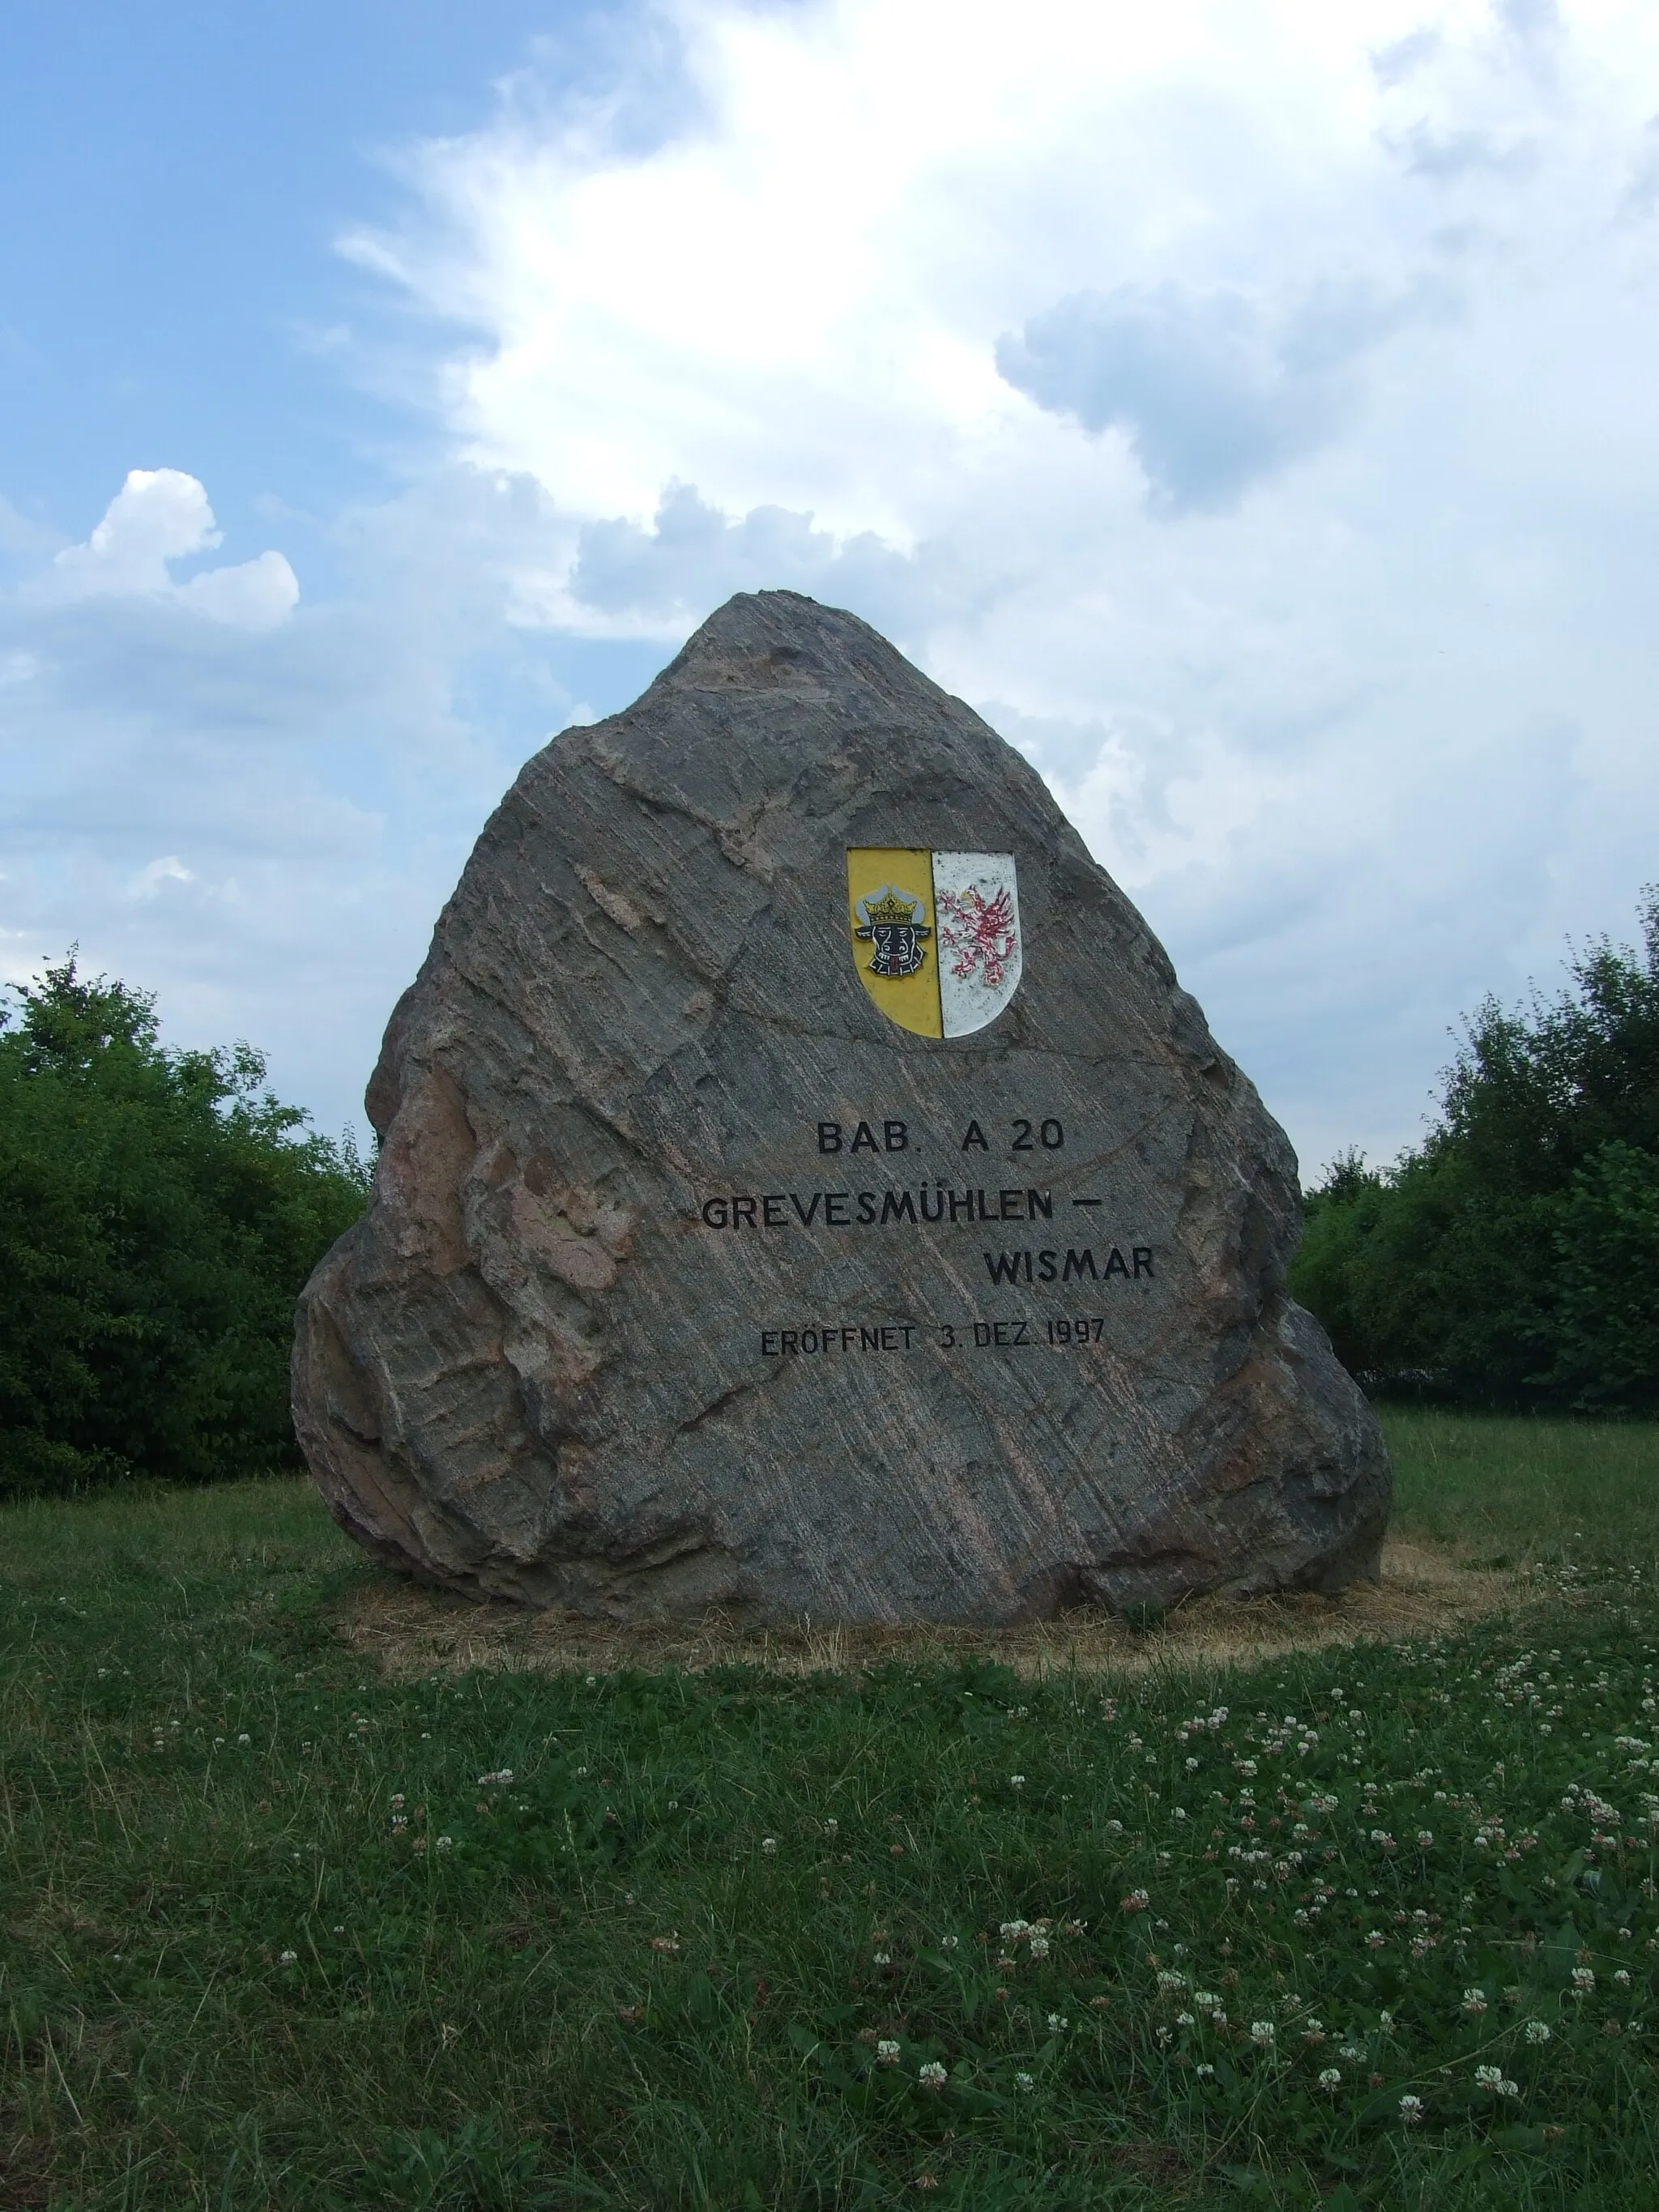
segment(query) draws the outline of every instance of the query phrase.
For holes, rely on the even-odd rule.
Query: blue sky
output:
[[[337,0],[335,6],[70,5],[13,21],[0,106],[8,222],[0,239],[0,971],[18,978],[76,939],[87,963],[155,988],[177,1042],[251,1037],[326,1129],[354,1119],[382,1027],[484,816],[522,759],[558,727],[621,705],[731,590],[783,583],[856,608],[1028,751],[1151,922],[1313,1170],[1350,1140],[1384,1156],[1415,1135],[1458,1011],[1555,975],[1565,934],[1629,933],[1638,885],[1658,876],[1654,592],[1659,502],[1659,19],[1624,0],[1173,0],[1166,8],[1034,0],[1015,15],[976,0],[679,0],[574,7]]]

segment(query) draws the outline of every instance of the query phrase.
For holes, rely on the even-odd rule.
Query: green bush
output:
[[[116,981],[82,980],[72,955],[0,1013],[0,1495],[62,1491],[139,1474],[199,1481],[295,1461],[286,1385],[294,1302],[312,1266],[362,1209],[368,1176],[349,1140],[336,1145],[307,1130],[306,1115],[264,1091],[265,1063],[253,1049],[173,1052],[160,1046],[153,998]]]
[[[1659,891],[1648,890],[1641,908],[1644,944],[1639,952],[1601,940],[1570,962],[1571,988],[1513,1012],[1488,999],[1474,1017],[1442,1090],[1440,1118],[1424,1145],[1379,1172],[1352,1154],[1337,1162],[1307,1201],[1305,1241],[1291,1273],[1293,1292],[1324,1322],[1345,1364],[1375,1387],[1411,1386],[1466,1403],[1639,1408],[1659,1407]]]

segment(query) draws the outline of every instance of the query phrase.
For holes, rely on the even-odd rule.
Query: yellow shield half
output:
[[[847,854],[848,900],[854,956],[861,982],[880,1010],[899,1026],[922,1036],[939,1037],[943,1034],[935,930],[931,850],[909,848],[848,848]]]

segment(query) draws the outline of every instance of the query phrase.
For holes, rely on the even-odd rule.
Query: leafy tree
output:
[[[302,1110],[281,1104],[264,1086],[265,1062],[252,1048],[184,1053],[161,1046],[152,996],[106,979],[83,980],[73,953],[0,1010],[0,1494],[62,1489],[137,1474],[200,1481],[294,1460],[286,1381],[295,1299],[311,1267],[362,1207],[368,1175],[349,1139],[337,1145],[309,1131]]]
[[[1325,1322],[1345,1363],[1373,1384],[1429,1388],[1466,1401],[1659,1407],[1659,890],[1649,889],[1642,901],[1643,948],[1617,947],[1602,939],[1569,961],[1570,987],[1513,1011],[1488,998],[1473,1017],[1441,1091],[1439,1118],[1423,1146],[1379,1172],[1352,1153],[1338,1161],[1308,1200],[1305,1241],[1291,1272],[1293,1290]]]
[[[1587,1406],[1626,1404],[1651,1407],[1659,1401],[1659,1154],[1613,1139],[1589,1164],[1575,1171],[1558,1246],[1562,1257],[1557,1304],[1559,1327],[1549,1380],[1571,1390],[1576,1402]]]

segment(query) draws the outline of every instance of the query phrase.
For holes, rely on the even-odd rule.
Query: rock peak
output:
[[[936,690],[881,635],[856,616],[789,590],[735,594],[706,619],[631,711],[638,714],[660,688],[698,691],[748,689],[763,691],[865,684],[880,696],[895,696],[913,687]]]

